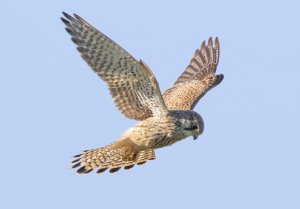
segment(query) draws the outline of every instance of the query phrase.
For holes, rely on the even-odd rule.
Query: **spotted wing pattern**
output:
[[[214,44],[212,38],[209,38],[207,46],[203,41],[201,48],[196,50],[194,56],[191,60],[190,63],[182,74],[173,85],[172,87],[168,89],[163,93],[163,97],[166,105],[168,109],[188,110],[192,110],[195,106],[201,97],[203,97],[206,93],[208,91],[219,84],[223,79],[223,74],[215,75],[216,70],[219,58],[219,52],[220,50],[218,38],[215,39]]]
[[[167,109],[165,105],[156,79],[149,68],[142,61],[138,61],[134,58],[117,44],[92,26],[78,15],[74,14],[74,17],[68,14],[63,12],[64,18],[61,18],[66,26],[66,30],[71,36],[72,41],[77,45],[77,48],[83,58],[88,64],[106,83],[117,107],[126,117],[138,120],[143,120],[152,116],[159,116],[166,113]]]

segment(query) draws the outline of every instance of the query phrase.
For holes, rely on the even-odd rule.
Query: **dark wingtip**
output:
[[[121,169],[121,167],[117,167],[115,168],[111,168],[109,171],[110,173],[114,173]]]
[[[97,174],[98,174],[102,173],[108,169],[109,168],[101,168],[97,170],[96,173]]]
[[[134,168],[134,164],[126,166],[124,166],[124,169],[127,170],[132,168],[133,166]]]
[[[201,45],[200,49],[202,49],[206,48],[206,41],[203,41]]]
[[[217,48],[220,48],[220,45],[218,37],[216,37],[214,43]]]
[[[65,29],[69,35],[70,34],[71,36],[75,36],[75,33],[69,28],[65,28]]]
[[[143,162],[138,162],[137,165],[141,165],[146,163],[146,161],[141,161]]]
[[[77,173],[82,174],[90,172],[90,170],[88,170],[83,166],[77,170]]]
[[[82,20],[82,18],[78,15],[75,13],[73,13],[73,16],[78,20]]]
[[[224,75],[222,74],[218,74],[218,75],[222,81],[224,79]]]
[[[215,82],[214,86],[216,86],[222,82],[224,78],[224,75],[223,74],[219,74],[214,76],[218,77],[217,78],[216,82]]]
[[[87,174],[91,172],[92,171],[94,170],[92,169],[88,169],[90,170],[87,170],[83,173],[86,174]]]
[[[75,14],[73,14],[77,21],[81,22],[81,23],[89,25],[90,27],[94,27],[92,26],[88,23],[88,22],[78,15],[74,13]]]
[[[80,166],[81,164],[81,162],[77,163],[76,164],[72,166],[72,168],[76,168]]]
[[[75,19],[72,17],[72,16],[67,13],[63,11],[62,12],[63,16],[69,20]]]
[[[72,157],[77,158],[81,156],[83,154],[79,154]]]
[[[212,45],[213,41],[212,37],[209,37],[208,41],[208,45]]]
[[[62,17],[60,17],[61,21],[66,25],[69,25],[70,23],[68,20]]]
[[[79,158],[74,160],[70,163],[75,163],[81,160],[79,159],[81,158]]]

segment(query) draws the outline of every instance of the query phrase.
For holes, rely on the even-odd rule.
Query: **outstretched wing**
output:
[[[78,15],[74,14],[74,17],[68,14],[63,12],[64,18],[60,18],[66,24],[66,31],[72,36],[72,40],[77,46],[78,51],[80,52],[82,57],[88,64],[106,83],[117,107],[126,117],[138,120],[143,120],[152,116],[158,116],[166,113],[167,109],[162,98],[158,84],[154,76],[151,71],[142,61],[138,61],[134,58],[117,44],[92,26]]]
[[[195,107],[200,98],[204,96],[206,92],[216,86],[222,81],[224,76],[222,74],[218,75],[215,75],[216,70],[219,58],[219,52],[220,50],[218,38],[215,39],[214,44],[211,37],[210,37],[207,45],[203,42],[200,48],[196,50],[194,56],[191,60],[190,63],[182,74],[173,85],[172,87],[168,89],[163,93],[163,97],[166,105],[168,109],[191,110]]]

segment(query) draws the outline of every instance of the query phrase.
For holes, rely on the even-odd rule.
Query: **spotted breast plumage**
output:
[[[202,117],[197,113],[193,109],[201,97],[208,91],[220,83],[223,79],[223,74],[215,75],[219,57],[219,43],[218,38],[213,39],[209,38],[208,43],[203,42],[200,48],[196,50],[194,56],[185,70],[173,85],[162,94],[156,79],[149,67],[142,61],[137,60],[112,40],[92,26],[82,18],[75,14],[72,16],[64,12],[61,19],[82,57],[93,70],[107,85],[112,96],[116,106],[125,117],[139,121],[136,125],[130,128],[111,144],[98,148],[84,151],[80,154],[75,156],[72,168],[77,168],[77,173],[82,174],[86,174],[95,169],[97,173],[101,173],[108,169],[112,173],[118,171],[120,168],[129,169],[136,165],[142,164],[149,160],[155,159],[155,149],[171,145],[176,142],[191,136],[195,139],[204,131],[204,123]]]

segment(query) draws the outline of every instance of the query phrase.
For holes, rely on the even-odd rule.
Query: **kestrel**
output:
[[[220,49],[218,38],[213,41],[210,37],[206,46],[205,40],[199,49],[196,50],[194,56],[185,70],[173,85],[162,94],[157,81],[151,70],[142,60],[138,61],[116,43],[99,31],[78,15],[71,16],[63,11],[64,17],[60,18],[66,26],[66,30],[71,36],[72,41],[76,44],[81,56],[93,70],[107,85],[117,108],[125,117],[139,121],[136,125],[130,128],[111,144],[99,148],[83,151],[83,153],[75,156],[74,164],[72,168],[78,168],[77,173],[82,174],[86,174],[97,168],[97,173],[101,173],[108,169],[112,173],[117,171],[121,168],[128,169],[132,168],[136,164],[142,164],[149,160],[155,160],[155,149],[171,145],[192,135],[195,139],[204,131],[204,123],[202,117],[197,113],[193,109],[201,97],[208,91],[219,84],[223,79],[223,74],[215,75],[218,62]]]

